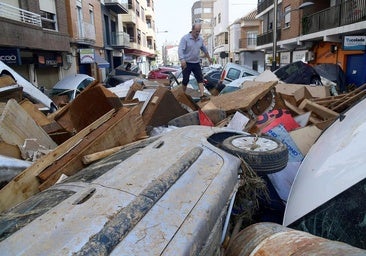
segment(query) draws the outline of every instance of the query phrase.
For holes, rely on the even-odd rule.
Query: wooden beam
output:
[[[38,189],[43,190],[54,184],[59,178],[63,174],[70,176],[84,168],[85,166],[82,161],[82,156],[104,150],[109,148],[127,144],[140,139],[146,137],[146,127],[139,113],[140,109],[138,106],[131,108],[122,108],[117,111],[115,115],[89,134],[83,138],[83,140],[51,165],[42,171],[37,177],[43,182]]]
[[[45,155],[38,160],[31,166],[26,169],[5,186],[0,190],[0,213],[19,203],[23,201],[29,197],[39,192],[39,188],[40,182],[36,176],[42,171],[49,166],[53,164],[54,161],[61,157],[77,144],[88,134],[92,131],[96,129],[105,122],[111,118],[115,111],[111,110],[100,118],[78,133],[57,147],[51,152]]]

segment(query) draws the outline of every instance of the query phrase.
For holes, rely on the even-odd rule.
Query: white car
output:
[[[366,249],[366,173],[365,169],[366,163],[366,149],[365,145],[366,137],[366,99],[364,99],[346,112],[327,129],[323,133],[312,147],[301,164],[292,186],[287,203],[283,222],[284,226],[308,232],[321,237],[346,243],[359,248]]]
[[[0,215],[0,247],[1,255],[204,255],[218,255],[228,230],[228,222],[240,181],[239,174],[243,172],[241,158],[229,153],[221,148],[221,144],[243,156],[252,155],[248,160],[252,162],[256,158],[278,168],[281,145],[269,141],[265,139],[263,146],[271,152],[265,158],[261,153],[262,139],[258,140],[256,149],[247,143],[247,134],[224,128],[204,126],[186,126],[127,145],[120,151],[85,168],[74,175],[25,201]]]
[[[7,75],[11,76],[16,82],[17,83],[11,86],[19,86],[23,88],[23,93],[25,94],[24,96],[34,103],[40,103],[45,106],[43,107],[45,108],[40,108],[40,110],[44,110],[47,112],[53,112],[58,109],[57,108],[56,104],[45,94],[38,88],[32,84],[7,65],[4,62],[0,61],[0,76]]]
[[[65,77],[54,85],[51,92],[52,96],[56,96],[67,95],[68,97],[69,102],[70,102],[75,99],[76,96],[90,84],[95,80],[94,78],[85,74],[76,74],[74,75],[70,75]]]

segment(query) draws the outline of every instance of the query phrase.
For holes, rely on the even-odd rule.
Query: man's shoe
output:
[[[208,101],[210,98],[208,96],[204,95],[200,97],[200,100],[203,101]]]

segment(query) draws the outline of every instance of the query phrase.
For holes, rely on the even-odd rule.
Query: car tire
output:
[[[271,137],[264,135],[260,136],[250,135],[239,135],[237,136],[229,137],[222,142],[222,148],[226,151],[241,158],[255,171],[259,174],[268,174],[277,172],[285,168],[287,164],[288,160],[288,150],[285,144]]]
[[[315,76],[314,75],[311,79],[310,84],[319,85],[323,85],[320,78],[319,78]]]

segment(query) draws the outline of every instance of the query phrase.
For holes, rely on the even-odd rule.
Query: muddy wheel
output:
[[[262,136],[258,137],[253,135],[240,135],[226,138],[222,144],[222,148],[226,151],[231,153],[245,160],[248,165],[255,171],[259,174],[268,174],[280,171],[281,170],[286,167],[288,160],[288,150],[286,146],[281,142],[271,137],[267,136]]]

